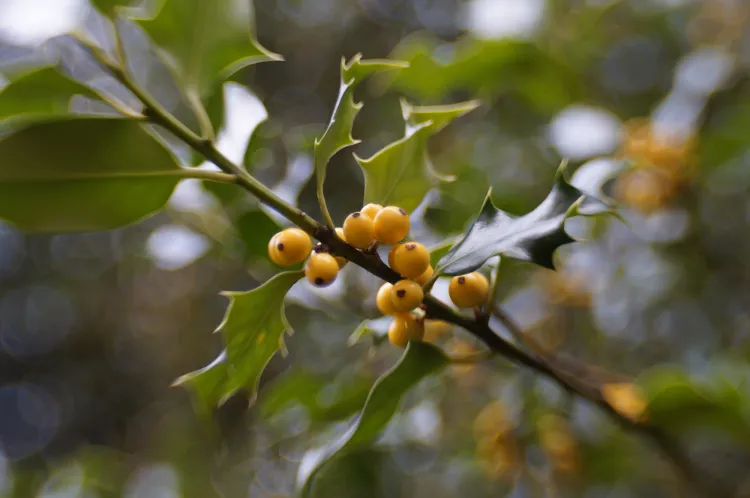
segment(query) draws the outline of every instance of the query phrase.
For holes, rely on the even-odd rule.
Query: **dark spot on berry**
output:
[[[403,215],[407,215],[407,213],[403,208],[399,208],[399,213]]]
[[[401,298],[405,297],[406,293],[406,290],[404,289],[400,289],[396,291],[396,293],[397,297]]]
[[[315,279],[315,285],[322,286],[325,282],[323,278],[319,277]]]
[[[277,244],[277,248],[279,251],[283,251],[284,249],[284,245],[283,243],[279,243]]]
[[[466,282],[466,278],[463,276],[462,276],[458,278],[458,283],[460,284],[464,284]]]
[[[356,212],[352,214],[352,216],[353,218],[357,218],[361,216],[361,213],[360,212]]]
[[[413,250],[417,248],[416,244],[410,243],[408,244],[406,244],[405,247],[408,250]]]

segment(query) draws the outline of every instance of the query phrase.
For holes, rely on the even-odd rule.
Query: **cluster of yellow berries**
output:
[[[565,420],[556,415],[548,414],[540,418],[538,422],[538,429],[539,441],[542,448],[555,469],[560,472],[567,473],[575,472],[578,468],[579,464],[579,456],[576,442],[571,429]]]
[[[480,467],[488,477],[495,479],[507,476],[515,471],[519,470],[518,466],[522,464],[520,460],[520,451],[514,433],[514,425],[508,416],[505,406],[496,400],[485,406],[478,414],[473,425],[473,430],[476,440],[476,451],[477,461]]]
[[[624,123],[621,155],[633,161],[636,168],[626,172],[619,177],[614,188],[615,197],[622,202],[644,213],[649,213],[663,206],[678,193],[690,174],[696,146],[694,137],[683,138],[656,133],[651,123],[644,119],[634,119]]]
[[[360,250],[373,250],[378,244],[393,245],[388,255],[388,266],[405,278],[394,284],[386,283],[381,286],[376,297],[377,308],[385,315],[393,316],[394,320],[389,327],[388,336],[391,343],[403,348],[411,340],[422,340],[424,333],[424,321],[411,313],[422,304],[424,297],[423,287],[433,276],[434,270],[430,263],[430,253],[421,243],[410,241],[403,242],[410,230],[410,220],[407,212],[399,207],[367,204],[360,211],[350,214],[336,233],[341,240]],[[314,249],[308,233],[296,228],[288,228],[277,234],[270,240],[268,248],[269,256],[273,262],[281,266],[291,266],[307,260],[304,273],[309,282],[316,286],[323,287],[333,283],[340,269],[348,262],[344,258],[333,255],[321,248]],[[481,273],[474,273],[453,277],[449,287],[449,295],[455,305],[462,308],[471,308],[481,306],[486,302],[489,291],[489,283]]]

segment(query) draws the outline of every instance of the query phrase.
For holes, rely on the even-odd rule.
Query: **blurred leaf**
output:
[[[479,268],[491,257],[500,254],[524,261],[533,262],[547,268],[554,269],[553,255],[557,247],[575,241],[564,231],[564,223],[566,219],[577,212],[576,203],[585,199],[584,195],[564,179],[562,166],[558,171],[554,187],[543,202],[531,212],[519,217],[514,217],[494,207],[488,193],[480,214],[464,238],[453,247],[439,262],[436,270],[446,275],[458,275],[468,273]]]
[[[682,372],[666,368],[661,368],[645,373],[639,381],[649,395],[648,416],[651,422],[668,430],[679,432],[695,430],[704,430],[708,428],[720,429],[746,444],[750,444],[750,420],[747,415],[748,402],[733,388],[728,389],[724,386],[718,386],[710,383],[698,385]]]
[[[260,62],[281,60],[280,56],[265,49],[256,41],[251,30],[253,19],[252,4],[248,2],[238,2],[230,0],[216,0],[209,2],[201,0],[162,0],[152,17],[138,20],[155,44],[166,53],[166,59],[186,86],[188,93],[196,92],[198,96],[204,96],[216,79],[224,80],[243,67]]]
[[[101,230],[114,228],[138,221],[163,207],[180,178],[180,169],[172,155],[143,128],[137,122],[115,119],[77,117],[30,125],[0,141],[0,216],[28,232],[55,232]]]
[[[357,144],[359,140],[353,138],[351,134],[355,118],[362,107],[362,103],[354,102],[354,91],[358,84],[371,74],[376,72],[400,69],[408,65],[398,61],[381,60],[377,59],[361,61],[361,54],[357,54],[347,63],[342,57],[341,68],[341,81],[339,91],[339,95],[327,128],[321,137],[316,139],[314,145],[314,157],[316,177],[318,185],[322,185],[325,180],[327,164],[336,153],[344,148]]]
[[[272,357],[280,350],[285,351],[283,336],[285,332],[292,333],[286,319],[284,309],[284,298],[291,287],[304,275],[301,271],[279,273],[262,285],[250,291],[244,292],[227,292],[221,293],[231,299],[224,318],[217,331],[223,333],[226,349],[212,363],[203,368],[179,377],[172,385],[186,385],[194,391],[203,410],[209,410],[223,403],[236,392],[241,389],[249,389],[251,403],[255,400],[261,374]]]
[[[429,248],[431,264],[433,267],[437,267],[438,263],[450,250],[456,242],[461,239],[456,237],[452,237],[445,240]]]
[[[371,334],[373,332],[369,327],[369,320],[363,320],[359,325],[352,333],[347,340],[347,345],[352,346],[358,343],[364,337]]]
[[[95,8],[97,8],[100,12],[109,17],[114,17],[116,11],[116,7],[121,6],[128,6],[135,2],[132,0],[91,0],[91,2]]]
[[[317,376],[311,372],[295,371],[284,375],[276,380],[263,391],[263,399],[260,406],[261,413],[265,417],[269,417],[279,412],[289,404],[295,402],[301,404],[307,411],[312,422],[332,422],[344,419],[357,412],[366,400],[372,381],[368,375],[358,369],[354,372],[348,370],[343,372],[332,382],[329,377]],[[327,390],[332,391],[329,397]]]
[[[628,382],[619,382],[617,383],[606,383],[602,386],[601,391],[603,399],[617,412],[635,422],[640,422],[645,420],[645,414],[647,403],[644,395],[641,391],[635,384]]]
[[[371,448],[366,448],[335,459],[326,466],[325,472],[320,474],[316,479],[313,490],[309,493],[308,498],[376,498],[400,496],[403,484],[399,478],[399,469],[394,465],[392,455],[388,452]],[[382,475],[388,475],[390,479],[383,479]]]
[[[94,99],[98,99],[97,95],[86,86],[68,78],[52,67],[44,67],[22,75],[14,79],[6,86],[0,90],[0,121],[13,116],[53,116],[69,113],[69,106],[71,98],[75,95],[83,95]]]
[[[580,98],[584,91],[573,70],[532,42],[513,40],[483,40],[466,37],[451,44],[444,43],[433,36],[421,33],[404,39],[394,50],[390,56],[409,62],[409,68],[393,76],[381,78],[393,89],[421,99],[436,99],[452,92],[467,90],[473,95],[480,95],[509,93],[541,112],[551,115]]]
[[[476,214],[482,205],[482,199],[476,192],[486,192],[489,187],[486,171],[471,168],[465,171],[457,177],[456,181],[441,184],[438,189],[439,195],[437,199],[429,204],[425,211],[424,218],[429,227],[440,233],[446,234],[461,233],[465,228],[467,224]]]
[[[750,138],[745,131],[750,127],[750,100],[747,96],[747,89],[745,93],[733,102],[726,102],[722,109],[717,114],[707,125],[698,144],[698,149],[697,153],[701,168],[710,171],[744,154],[750,144]]]
[[[363,448],[374,441],[395,414],[402,397],[422,379],[441,370],[449,361],[439,348],[426,343],[410,342],[404,354],[396,365],[377,380],[370,392],[364,407],[354,423],[341,437],[319,451],[300,467],[297,480],[302,496],[312,496],[316,476],[328,462],[335,458]]]
[[[614,483],[626,478],[634,478],[643,468],[636,457],[638,449],[633,438],[622,431],[613,430],[599,439],[589,442],[584,440],[580,441],[580,452],[581,472],[587,483]]]
[[[442,177],[435,172],[427,152],[427,140],[445,127],[452,121],[475,109],[480,103],[473,101],[441,106],[414,106],[402,100],[402,111],[406,127],[404,138],[390,144],[366,160],[355,156],[363,171],[365,178],[365,186],[364,203],[377,203],[385,205],[396,205],[408,211],[417,207],[429,189],[440,180],[451,181],[453,177]]]
[[[274,234],[280,231],[280,226],[263,211],[259,210],[247,212],[236,220],[235,225],[245,246],[245,259],[248,261],[256,261],[260,259],[270,261],[268,254],[268,242]]]

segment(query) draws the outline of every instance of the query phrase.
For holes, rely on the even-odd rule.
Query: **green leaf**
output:
[[[368,76],[376,72],[392,70],[409,66],[404,62],[374,59],[362,61],[361,54],[357,54],[347,63],[342,57],[341,66],[341,80],[338,98],[327,128],[321,137],[317,138],[314,145],[314,159],[316,176],[318,185],[322,185],[325,180],[327,164],[336,153],[345,148],[359,143],[359,140],[353,138],[351,134],[355,118],[362,107],[362,103],[354,101],[354,89]]]
[[[206,95],[216,79],[223,81],[242,68],[258,62],[282,60],[281,56],[268,51],[257,42],[251,31],[253,18],[252,5],[249,1],[241,2],[229,0],[162,0],[152,18],[137,20],[154,42],[163,52],[167,61],[193,97]]]
[[[445,240],[429,248],[431,264],[433,267],[437,267],[438,263],[450,250],[453,246],[459,240],[456,236]]]
[[[52,67],[44,67],[22,75],[14,79],[6,86],[0,90],[0,121],[12,117],[45,117],[68,114],[70,101],[74,95],[82,95],[93,98],[99,98],[92,90],[84,85],[68,78]]]
[[[263,399],[259,409],[264,417],[269,417],[278,413],[291,403],[298,403],[306,409],[312,422],[332,422],[344,419],[357,412],[365,401],[373,380],[360,368],[356,365],[356,370],[347,369],[339,373],[335,379],[305,371],[293,371],[280,377],[265,389],[262,394]],[[326,392],[330,389],[330,395]]]
[[[116,12],[116,8],[120,6],[127,6],[133,3],[133,0],[91,0],[92,5],[103,14],[109,17],[114,17]]]
[[[734,387],[728,388],[721,383],[709,382],[699,384],[688,377],[684,372],[670,368],[657,368],[642,375],[639,381],[649,395],[648,410],[648,418],[654,424],[671,431],[684,432],[695,430],[703,430],[709,427],[722,430],[745,444],[750,444],[750,420],[748,420],[746,403]]]
[[[250,261],[265,260],[270,261],[268,254],[268,242],[274,234],[280,231],[281,227],[263,211],[259,210],[256,210],[245,213],[236,220],[235,224],[241,238],[245,245],[245,260]]]
[[[422,379],[439,371],[450,362],[438,347],[420,342],[410,342],[404,354],[394,367],[379,378],[373,386],[362,410],[351,428],[338,439],[316,453],[315,457],[301,465],[297,480],[302,496],[311,496],[316,476],[328,462],[335,458],[360,449],[373,442],[386,426],[396,412],[402,397]]]
[[[581,192],[566,181],[561,167],[558,171],[554,187],[543,202],[531,212],[517,218],[495,208],[488,193],[478,217],[462,240],[455,245],[438,263],[436,271],[446,275],[458,275],[472,272],[482,266],[489,258],[500,254],[519,260],[532,262],[554,270],[553,255],[557,247],[574,241],[564,230],[564,221],[578,212],[577,207],[586,198]]]
[[[32,124],[0,140],[0,216],[28,232],[66,232],[111,229],[135,222],[161,209],[168,200],[182,173],[173,156],[138,123],[121,119],[71,117],[54,121]]]
[[[550,116],[583,97],[585,86],[581,83],[575,70],[562,60],[532,42],[515,40],[484,40],[466,37],[454,43],[446,43],[434,36],[418,34],[404,39],[390,56],[409,62],[409,68],[396,74],[383,77],[387,86],[394,90],[422,99],[434,99],[456,92],[468,92],[472,95],[508,95],[512,99]]]
[[[224,349],[216,359],[206,366],[198,370],[191,372],[180,377],[173,382],[172,386],[185,386],[192,390],[195,395],[197,404],[203,414],[210,413],[214,407],[218,406],[232,394],[226,387],[230,376],[226,350]]]
[[[173,385],[186,385],[194,391],[201,406],[207,410],[221,404],[240,389],[249,389],[252,403],[257,396],[258,384],[262,373],[268,363],[278,350],[285,351],[284,332],[291,334],[291,329],[286,320],[284,309],[284,299],[288,291],[304,275],[300,271],[280,273],[253,290],[244,292],[223,292],[230,300],[224,319],[217,330],[224,338],[226,349],[219,357],[206,367],[178,378]]]
[[[366,160],[355,156],[363,171],[365,179],[365,196],[364,203],[377,203],[385,205],[396,205],[410,211],[417,207],[429,189],[439,181],[451,181],[453,177],[442,177],[434,171],[426,149],[428,139],[440,131],[452,121],[475,109],[480,104],[476,101],[472,101],[440,106],[413,106],[402,99],[402,111],[406,126],[404,137],[388,145]]]

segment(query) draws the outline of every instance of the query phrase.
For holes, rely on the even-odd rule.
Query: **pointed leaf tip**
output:
[[[285,352],[284,333],[291,334],[291,329],[284,314],[284,298],[293,285],[304,275],[302,271],[280,273],[273,277],[262,285],[250,291],[242,292],[222,292],[230,301],[224,318],[215,331],[223,334],[226,348],[223,353],[207,366],[178,378],[172,385],[186,385],[194,391],[198,402],[206,411],[221,405],[239,390],[244,389],[249,391],[251,403],[255,400],[260,377],[267,364],[278,351]]]
[[[415,106],[402,98],[401,102],[405,125],[404,137],[387,145],[367,159],[357,158],[365,177],[365,194],[364,203],[372,203],[397,205],[408,211],[415,209],[421,202],[430,188],[442,181],[452,181],[453,177],[441,175],[434,171],[427,150],[427,143],[429,139],[453,121],[473,109],[472,105],[467,106],[463,103],[434,106]]]
[[[328,164],[333,156],[343,149],[361,143],[352,136],[353,123],[364,104],[354,101],[354,90],[367,76],[380,71],[390,70],[398,68],[392,61],[383,59],[363,60],[361,54],[357,54],[348,61],[342,56],[341,67],[341,80],[338,98],[326,129],[322,136],[315,139],[314,158],[317,184],[321,186],[325,180]]]
[[[577,207],[583,200],[590,199],[566,181],[563,174],[559,173],[558,179],[549,194],[539,206],[528,214],[518,217],[512,216],[496,208],[493,204],[489,192],[482,207],[479,215],[463,239],[454,246],[438,263],[436,270],[445,275],[458,275],[472,272],[479,268],[490,258],[496,255],[503,255],[519,260],[532,262],[541,266],[554,270],[554,253],[560,246],[576,241],[564,230],[564,223],[567,218],[578,214]]]

